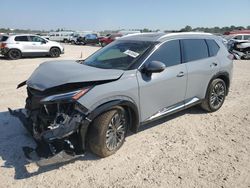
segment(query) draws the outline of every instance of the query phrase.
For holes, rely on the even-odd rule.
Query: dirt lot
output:
[[[102,159],[88,153],[83,157],[65,164],[50,166],[38,167],[34,164],[28,164],[22,152],[21,146],[34,146],[32,139],[16,118],[10,116],[7,111],[8,107],[15,109],[23,107],[26,95],[25,88],[15,89],[16,85],[27,78],[38,65],[45,61],[55,59],[45,58],[26,58],[21,60],[11,61],[0,58],[0,188],[15,187],[112,187],[250,187],[250,61],[234,61],[234,77],[230,92],[222,108],[217,112],[208,114],[196,107],[181,112],[154,123],[142,127],[138,134],[128,136],[124,145],[115,155]],[[66,53],[57,59],[79,59],[82,53],[83,58],[94,52],[98,47],[84,46],[66,46]]]

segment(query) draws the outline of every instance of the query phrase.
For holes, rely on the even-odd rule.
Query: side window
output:
[[[206,40],[206,41],[208,45],[209,53],[210,57],[213,56],[215,56],[218,52],[220,48],[217,43],[213,40],[211,39],[210,39]]]
[[[241,40],[242,40],[242,35],[237,35],[239,36],[236,36],[232,39]]]
[[[25,42],[29,41],[27,36],[16,36],[15,39],[15,41]]]
[[[181,63],[181,58],[180,47],[179,40],[171,40],[173,41],[169,41],[163,44],[151,55],[147,61],[159,61],[165,64],[167,67],[177,65]]]
[[[183,48],[184,62],[194,61],[197,60],[209,57],[208,52],[207,45],[205,41],[206,40],[200,39],[184,39],[182,40]]]
[[[47,42],[45,40],[37,36],[30,36],[31,41],[34,42]]]
[[[54,35],[57,36],[59,36],[59,34]]]
[[[250,35],[244,35],[244,40],[250,40]]]

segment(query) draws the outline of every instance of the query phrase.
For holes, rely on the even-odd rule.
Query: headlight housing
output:
[[[43,104],[59,102],[68,102],[75,101],[82,97],[84,95],[91,89],[94,87],[87,87],[73,91],[65,93],[52,95],[44,98],[39,101]]]

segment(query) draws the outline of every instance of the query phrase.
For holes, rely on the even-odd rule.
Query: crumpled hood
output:
[[[124,70],[108,69],[102,69],[89,66],[82,64],[80,64],[75,61],[70,61],[67,60],[63,61],[54,61],[42,63],[32,74],[26,82],[28,86],[37,90],[43,91],[50,88],[66,84],[75,83],[87,82],[96,81],[105,81],[118,79],[123,74]]]

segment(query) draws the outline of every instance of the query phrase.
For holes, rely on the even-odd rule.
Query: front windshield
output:
[[[147,50],[153,46],[153,42],[143,41],[114,41],[114,42],[98,51],[84,61],[84,64],[90,66],[106,69],[115,69],[126,70],[142,56]]]

